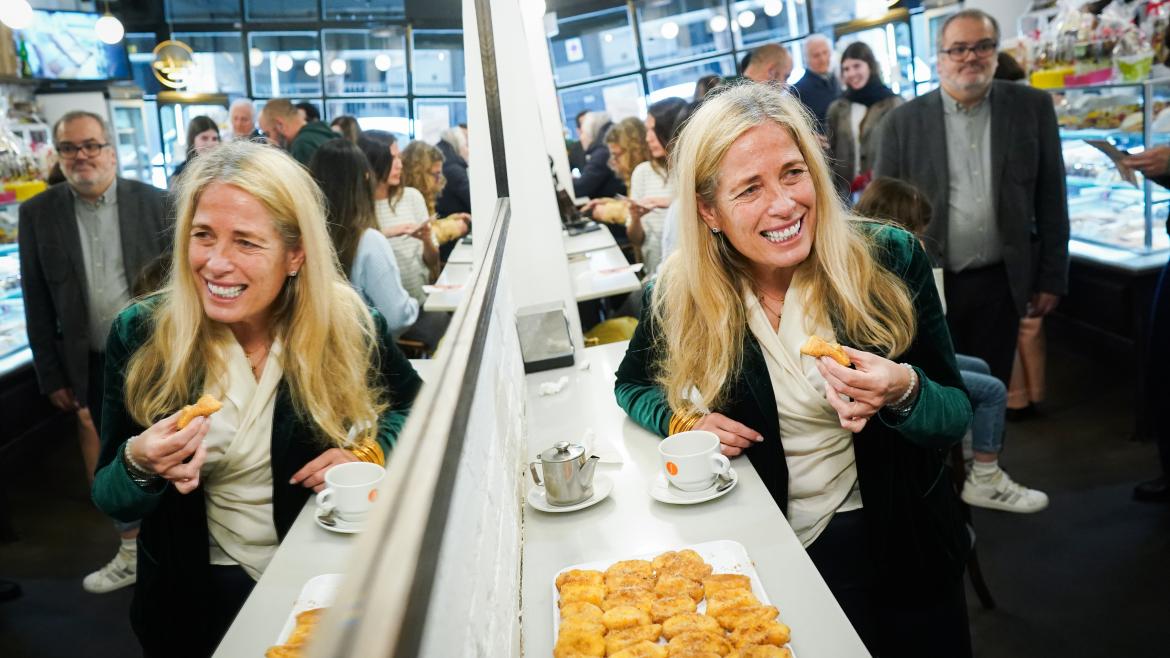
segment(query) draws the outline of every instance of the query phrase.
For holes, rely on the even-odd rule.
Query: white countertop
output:
[[[549,514],[525,506],[523,560],[523,644],[526,656],[544,658],[553,655],[552,580],[564,566],[599,560],[614,560],[719,539],[734,540],[746,546],[771,601],[781,611],[781,620],[792,628],[792,645],[799,658],[869,656],[859,639],[747,458],[731,460],[740,480],[736,488],[718,500],[691,506],[674,506],[654,501],[647,492],[658,470],[657,437],[634,424],[617,405],[613,395],[614,374],[625,352],[625,342],[587,349],[574,367],[528,375],[529,459],[559,440],[579,441],[588,428],[595,433],[598,452],[616,452],[623,459],[620,465],[600,463],[596,471],[615,480],[611,496],[591,508],[571,513]],[[570,383],[555,396],[542,397],[535,394],[539,383],[556,380],[567,375]],[[591,365],[587,371],[578,369],[585,360]]]
[[[452,250],[447,259],[447,263],[458,263],[469,264],[473,262],[474,258],[474,249],[472,245],[464,243],[461,239]]]
[[[474,266],[470,263],[447,263],[434,285],[435,290],[429,293],[423,307],[424,311],[435,312],[453,312],[457,307],[464,294],[465,286],[471,275]]]
[[[572,236],[566,231],[562,232],[564,245],[567,254],[583,253],[589,251],[601,249],[617,245],[606,225],[599,224],[600,229]]]

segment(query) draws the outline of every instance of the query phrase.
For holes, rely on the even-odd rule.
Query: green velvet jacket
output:
[[[860,222],[856,227],[873,235],[878,261],[904,280],[912,294],[918,321],[917,335],[909,350],[893,359],[914,365],[922,385],[914,408],[903,418],[880,412],[853,439],[871,558],[891,595],[917,596],[938,586],[953,584],[964,564],[970,544],[944,461],[951,446],[962,439],[973,414],[955,362],[953,348],[926,254],[912,235],[894,227]],[[750,331],[745,331],[741,370],[725,386],[722,406],[715,410],[760,432],[765,440],[744,451],[782,511],[788,511],[788,472],[782,444],[783,431],[774,400],[784,391],[774,391],[761,348]],[[615,392],[619,405],[640,425],[660,436],[666,436],[672,412],[655,380],[663,350],[650,309],[651,288],[647,293],[640,322],[616,375]],[[843,344],[866,349],[851,342],[838,326],[836,333]]]
[[[146,430],[131,418],[123,405],[126,367],[130,358],[149,337],[152,298],[129,307],[116,318],[107,343],[100,458],[91,496],[99,508],[114,518],[125,521],[142,520],[139,537],[138,578],[131,610],[131,623],[148,655],[187,656],[209,655],[215,646],[206,647],[201,620],[207,619],[209,543],[204,495],[201,488],[183,496],[169,484],[155,493],[138,486],[129,477],[121,456],[125,440]],[[318,438],[312,421],[296,413],[287,383],[280,382],[274,406],[271,451],[273,486],[273,522],[281,541],[313,492],[300,485],[289,485],[290,476],[328,448]],[[392,404],[379,420],[378,441],[388,456],[422,381],[396,345],[385,321],[375,310],[374,315],[378,336],[379,384],[386,392]]]

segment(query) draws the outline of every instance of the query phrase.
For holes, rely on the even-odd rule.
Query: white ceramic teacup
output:
[[[316,501],[318,506],[323,513],[334,513],[344,521],[359,523],[364,521],[377,496],[377,490],[385,474],[385,469],[377,464],[359,461],[346,463],[335,466],[327,471],[325,477],[326,488],[317,494]]]
[[[730,463],[727,457],[721,454],[718,436],[711,432],[700,430],[693,430],[669,436],[660,442],[659,451],[665,473],[670,484],[683,491],[700,491],[711,487],[715,482],[717,475],[726,475],[730,469]]]

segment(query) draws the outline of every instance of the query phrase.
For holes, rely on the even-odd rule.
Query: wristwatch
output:
[[[146,490],[157,490],[163,479],[159,475],[146,471],[139,466],[128,453],[131,444],[136,437],[132,437],[124,443],[121,453],[121,460],[127,474],[136,485]]]

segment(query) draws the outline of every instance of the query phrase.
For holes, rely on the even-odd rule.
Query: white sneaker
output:
[[[1043,492],[1025,487],[1013,481],[1001,468],[994,477],[987,481],[977,481],[971,473],[965,481],[960,498],[969,505],[1004,511],[1022,513],[1031,513],[1040,511],[1048,507],[1048,496]]]
[[[86,576],[83,581],[84,590],[91,593],[108,593],[127,586],[132,585],[136,582],[136,551],[131,551],[120,549],[112,560],[100,569]]]

